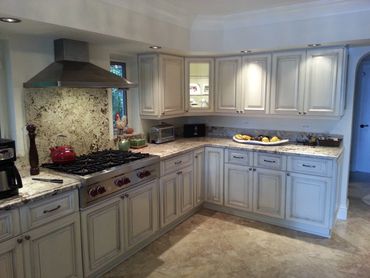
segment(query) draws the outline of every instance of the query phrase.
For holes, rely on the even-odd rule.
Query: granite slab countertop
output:
[[[219,138],[204,137],[200,138],[179,138],[174,141],[161,144],[148,144],[148,146],[141,149],[133,150],[160,156],[163,160],[201,147],[210,146],[246,150],[257,151],[269,153],[299,155],[309,156],[315,158],[337,159],[341,156],[343,149],[342,147],[332,147],[310,146],[300,145],[292,143],[286,143],[282,145],[274,146],[267,146],[244,144],[235,142],[230,138]]]
[[[0,210],[5,210],[21,206],[27,203],[32,202],[43,199],[56,194],[67,191],[72,190],[79,187],[80,183],[78,180],[68,177],[49,173],[41,171],[40,175],[34,176],[30,176],[22,177],[23,187],[19,189],[19,195],[0,200]],[[63,184],[52,183],[32,180],[32,177],[52,179],[63,179]]]

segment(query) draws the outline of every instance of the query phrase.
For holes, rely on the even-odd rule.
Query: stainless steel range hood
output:
[[[55,87],[78,88],[123,88],[125,89],[135,87],[136,85],[128,80],[120,77],[104,69],[90,63],[89,62],[89,57],[88,44],[85,42],[66,39],[59,39],[54,41],[54,46],[55,62],[51,64],[32,78],[23,84],[24,88],[46,88]]]

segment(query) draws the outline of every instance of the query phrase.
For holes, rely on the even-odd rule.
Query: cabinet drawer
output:
[[[78,194],[76,190],[69,192],[65,193],[48,198],[42,201],[37,202],[21,207],[21,216],[22,230],[25,231],[36,227],[44,224],[61,217],[72,213],[78,210]]]
[[[236,164],[241,165],[245,165],[247,166],[252,165],[253,161],[253,156],[252,152],[246,151],[237,150],[227,149],[226,152],[226,163]]]
[[[290,156],[292,157],[288,157],[288,171],[302,173],[311,174],[321,176],[325,176],[330,177],[332,176],[333,162],[332,160],[321,159],[302,157],[294,156]]]
[[[18,209],[14,209],[8,211],[4,210],[0,210],[0,242],[4,241],[17,235],[20,233],[19,213]]]
[[[185,166],[192,164],[193,158],[193,152],[189,152],[189,153],[184,154],[171,158],[168,159],[161,162],[161,176],[171,173]]]
[[[282,155],[277,155],[273,154],[263,153],[256,152],[255,154],[254,152],[254,166],[257,167],[272,169],[279,170],[285,170],[286,168],[286,157]]]

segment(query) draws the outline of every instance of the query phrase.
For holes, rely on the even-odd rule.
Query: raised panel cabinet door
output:
[[[165,55],[160,55],[160,85],[162,93],[162,115],[171,115],[184,113],[184,73],[184,59],[181,57]]]
[[[214,58],[185,58],[185,103],[186,107],[185,112],[212,112],[214,105]]]
[[[271,88],[270,112],[274,114],[298,115],[303,113],[303,107],[305,72],[305,63],[306,51],[290,51],[288,52],[273,53]]]
[[[253,175],[249,167],[237,165],[229,164],[225,164],[225,180],[224,184],[225,190],[225,206],[243,210],[248,211],[252,211],[252,204],[253,198],[252,194],[253,182]]]
[[[265,55],[252,55],[243,57],[243,64],[242,87],[242,99],[243,111],[246,113],[266,113],[268,109],[267,104],[270,88],[271,64],[271,54]]]
[[[254,212],[272,217],[283,219],[285,215],[285,188],[286,176],[285,172],[278,171],[274,170],[262,169],[257,168],[254,172],[253,182],[254,186],[253,191],[253,210]]]
[[[23,240],[20,236],[6,241],[0,244],[0,278],[20,278],[24,277],[23,251],[23,246],[21,241]]]
[[[331,191],[331,179],[324,177],[318,177],[310,175],[306,175],[293,173],[289,173],[287,180],[287,189],[286,212],[286,218],[293,221],[323,227],[328,227],[329,223],[330,193]]]
[[[139,91],[140,113],[141,115],[152,116],[159,116],[160,92],[159,90],[158,55],[139,55],[138,58],[139,82],[138,87]]]
[[[51,277],[56,278],[79,277],[83,277],[81,249],[80,221],[78,212],[61,219],[27,232],[24,237],[24,251],[26,263],[26,276],[36,278],[47,278]]]
[[[241,67],[241,57],[229,57],[225,58],[216,58],[216,72],[215,79],[216,87],[215,85],[216,93],[216,112],[236,113],[240,111],[241,93],[241,79],[240,75]]]
[[[124,220],[123,203],[121,197],[116,197],[108,200],[98,205],[90,208],[81,213],[82,234],[83,246],[84,268],[85,275],[88,275],[100,269],[125,252],[124,237]]]
[[[147,238],[151,235],[158,230],[159,215],[158,212],[158,182],[159,181],[155,180],[144,185],[137,189],[128,192],[125,199],[126,205],[127,220],[128,224],[127,226],[128,248],[132,247],[141,241]]]
[[[204,149],[200,150],[194,151],[194,190],[195,196],[194,198],[195,206],[201,204],[204,200],[205,183],[204,176],[204,170],[205,166],[204,163],[205,163],[204,159],[205,155],[204,153]]]
[[[193,173],[193,166],[189,166],[185,168],[178,172],[179,174],[179,180],[180,178],[179,185],[180,213],[183,214],[191,210],[194,206],[194,200]]]
[[[224,150],[221,148],[206,147],[205,152],[205,173],[206,195],[206,200],[207,202],[216,204],[223,205],[223,174],[224,154]]]
[[[342,109],[344,85],[343,83],[344,73],[344,68],[343,64],[344,60],[344,48],[340,48],[336,49],[327,49],[307,50],[307,66],[306,79],[305,96],[304,111],[307,115],[336,116],[340,115]]]
[[[160,201],[161,227],[165,226],[176,220],[179,215],[178,184],[179,182],[178,175],[175,171],[175,173],[169,174],[161,178],[160,183]]]

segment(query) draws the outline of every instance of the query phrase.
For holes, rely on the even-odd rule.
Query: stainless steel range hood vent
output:
[[[59,39],[54,41],[54,46],[55,62],[51,64],[32,78],[23,84],[24,88],[46,88],[55,87],[78,88],[119,88],[128,89],[136,86],[137,85],[108,71],[93,64],[89,63],[89,57],[88,44],[85,42],[66,39]]]

